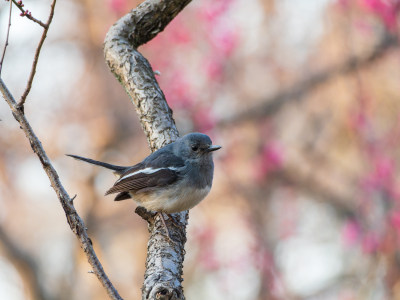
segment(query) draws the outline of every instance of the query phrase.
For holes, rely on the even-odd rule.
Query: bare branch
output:
[[[39,20],[33,17],[29,11],[24,9],[23,8],[24,5],[23,5],[22,1],[18,1],[18,3],[16,0],[12,0],[13,3],[19,8],[21,12],[21,16],[27,17],[30,20],[38,24],[44,28],[48,28],[49,26],[49,24],[46,24]]]
[[[9,19],[7,31],[5,44],[2,55],[0,62],[0,76],[1,78],[1,73],[3,65],[4,57],[5,57],[6,49],[8,45],[9,38],[9,34],[11,25],[11,20],[12,6],[12,2],[10,1],[9,15]]]
[[[40,299],[44,300],[53,299],[45,291],[44,287],[39,279],[40,275],[39,268],[34,258],[27,252],[20,248],[4,230],[0,224],[0,243],[6,255],[20,273],[22,278],[26,281],[34,296],[34,299]]]
[[[116,22],[110,29],[105,39],[104,48],[105,59],[112,72],[123,86],[132,100],[149,143],[150,147],[153,151],[177,139],[178,133],[171,111],[155,78],[154,73],[148,61],[135,49],[150,40],[163,30],[172,19],[188,4],[191,0],[172,0],[168,1],[154,0],[148,0]],[[174,214],[175,222],[168,218],[167,223],[170,230],[170,235],[175,240],[173,244],[165,235],[162,223],[158,218],[139,209],[137,212],[148,221],[150,235],[147,254],[145,278],[142,290],[142,299],[184,299],[183,291],[181,283],[182,279],[182,271],[184,256],[184,245],[186,241],[186,228],[188,216],[188,211]]]
[[[36,72],[36,69],[40,54],[42,46],[46,38],[48,30],[53,19],[56,0],[53,0],[52,5],[51,3],[50,13],[47,21],[44,27],[44,29],[40,40],[36,50],[35,53],[34,60],[32,66],[31,71],[26,88],[17,106],[21,109],[23,113],[23,107],[25,103],[27,97],[31,89],[33,80]]]
[[[297,83],[291,87],[263,100],[260,105],[258,105],[246,111],[241,112],[227,119],[220,121],[218,125],[222,127],[227,125],[234,124],[248,120],[252,120],[256,121],[274,114],[286,104],[296,100],[300,101],[302,97],[315,88],[337,76],[347,74],[356,70],[361,67],[365,67],[370,65],[376,61],[389,51],[388,50],[398,45],[398,38],[386,34],[379,44],[368,54],[364,56],[355,57],[351,57],[345,60],[342,64],[335,66],[314,74],[303,80]]]
[[[3,96],[10,108],[15,119],[17,120],[29,141],[32,149],[39,159],[50,181],[52,187],[56,193],[59,200],[65,212],[67,220],[71,229],[77,237],[87,257],[89,263],[92,267],[94,272],[106,290],[111,299],[122,299],[106,275],[102,266],[96,255],[89,237],[84,223],[78,214],[74,207],[73,202],[64,188],[55,169],[52,165],[41,143],[31,127],[22,110],[17,104],[14,98],[7,88],[2,79],[0,77],[0,90]]]

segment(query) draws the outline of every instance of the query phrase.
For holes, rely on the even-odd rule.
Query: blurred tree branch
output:
[[[0,226],[0,245],[6,255],[9,259],[14,265],[24,280],[28,285],[32,298],[36,300],[44,300],[53,299],[45,291],[39,279],[40,275],[38,266],[34,259],[29,253],[25,251],[15,243],[12,239],[4,230],[2,226]]]
[[[249,120],[259,120],[272,115],[275,113],[285,105],[293,101],[298,100],[315,88],[337,76],[353,72],[359,69],[370,65],[382,57],[392,48],[398,45],[398,37],[389,34],[385,34],[381,40],[373,50],[367,54],[362,56],[348,57],[342,64],[332,67],[309,76],[309,77],[295,84],[290,88],[283,90],[272,96],[266,98],[266,100],[258,101],[260,104],[226,119],[221,120],[218,125],[222,127],[232,124],[234,124]]]
[[[168,24],[191,0],[173,0],[169,1],[149,0],[141,4],[135,9],[117,21],[110,29],[105,39],[104,48],[105,59],[112,72],[123,86],[133,102],[152,151],[176,140],[179,135],[171,111],[155,78],[154,73],[148,61],[137,51],[137,47],[149,41],[165,28]],[[181,286],[184,255],[184,245],[186,241],[186,228],[188,215],[187,211],[175,215],[175,223],[179,226],[172,226],[171,219],[167,220],[171,236],[175,242],[171,242],[165,235],[161,221],[151,213],[139,208],[136,212],[148,221],[150,235],[147,254],[145,278],[142,290],[142,299],[184,299],[183,291]]]

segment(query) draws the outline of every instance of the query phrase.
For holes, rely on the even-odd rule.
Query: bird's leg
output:
[[[163,213],[162,212],[158,212],[158,213],[163,224],[166,232],[166,234],[169,240],[172,241],[171,237],[170,236],[168,228],[165,222],[165,220],[163,216]]]
[[[171,223],[172,222],[174,226],[179,228],[180,226],[179,227],[179,222],[176,220],[175,219],[172,215],[173,214],[167,214],[167,216],[171,219]]]

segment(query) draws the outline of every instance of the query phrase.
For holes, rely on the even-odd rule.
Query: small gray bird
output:
[[[163,147],[148,156],[141,162],[133,166],[126,167],[114,165],[78,156],[74,155],[67,155],[74,158],[112,170],[119,178],[109,190],[104,195],[117,193],[115,201],[123,200],[132,198],[137,204],[149,210],[158,212],[165,227],[168,237],[169,233],[163,217],[162,213],[175,213],[190,209],[199,203],[209,192],[212,186],[214,165],[213,163],[212,152],[221,148],[220,146],[212,145],[212,141],[207,135],[199,133],[190,133]]]

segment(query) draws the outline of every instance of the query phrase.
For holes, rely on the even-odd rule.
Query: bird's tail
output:
[[[117,173],[121,173],[127,169],[127,167],[114,165],[98,161],[92,159],[86,158],[79,156],[67,154],[66,155],[76,159],[79,160],[84,161],[88,163],[96,165],[109,169],[113,170]]]

